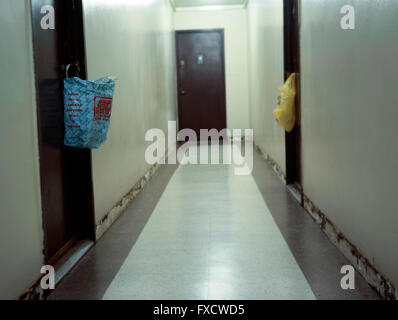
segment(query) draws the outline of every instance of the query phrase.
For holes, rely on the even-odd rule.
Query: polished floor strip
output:
[[[104,295],[104,299],[314,299],[315,297],[306,279],[288,247],[258,189],[252,175],[238,176],[234,174],[234,167],[227,165],[183,165],[176,170],[140,236]]]

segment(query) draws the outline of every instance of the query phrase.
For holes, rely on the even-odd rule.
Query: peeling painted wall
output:
[[[394,282],[398,284],[398,221],[397,206],[398,174],[396,168],[398,156],[398,145],[396,141],[398,134],[398,97],[397,93],[398,55],[398,1],[376,0],[307,0],[302,2],[301,18],[302,106],[302,143],[303,187],[306,194],[354,245],[369,259],[372,264]],[[348,3],[354,6],[356,13],[356,29],[344,31],[340,27],[340,8]]]
[[[162,0],[142,1],[130,1],[116,0],[108,1],[84,0],[85,37],[89,79],[94,79],[114,74],[117,78],[111,121],[107,140],[101,148],[93,151],[92,155],[95,205],[97,224],[131,189],[150,167],[146,162],[144,157],[146,148],[149,144],[144,140],[146,131],[151,128],[161,128],[167,132],[167,120],[176,120],[176,92],[175,43],[172,16],[172,11],[169,1]]]

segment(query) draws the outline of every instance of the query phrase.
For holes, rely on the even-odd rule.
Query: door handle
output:
[[[180,94],[181,92],[181,95],[185,95],[186,93],[186,91],[185,90],[181,90]]]

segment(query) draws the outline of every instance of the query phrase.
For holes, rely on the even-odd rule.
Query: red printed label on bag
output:
[[[112,98],[104,97],[99,97],[95,96],[94,101],[94,121],[99,120],[108,121],[110,118],[111,114]]]

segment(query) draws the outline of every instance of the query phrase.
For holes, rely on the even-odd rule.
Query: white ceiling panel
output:
[[[218,6],[222,6],[235,5],[233,6],[239,5],[243,5],[248,1],[244,0],[174,0],[174,3],[177,8],[195,7],[206,6],[213,6],[211,5]]]

